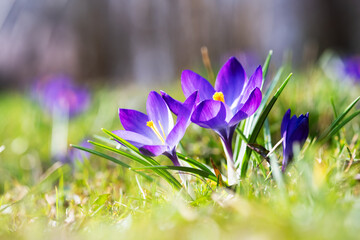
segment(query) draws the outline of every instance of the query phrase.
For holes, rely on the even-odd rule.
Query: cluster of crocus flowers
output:
[[[187,128],[190,123],[190,117],[193,112],[197,98],[198,93],[196,92],[192,93],[185,101],[185,102],[179,105],[179,112],[175,124],[170,110],[166,103],[159,93],[153,91],[149,93],[146,106],[147,115],[139,111],[127,109],[119,109],[119,114],[120,120],[125,130],[120,130],[114,131],[115,134],[137,147],[142,154],[150,156],[166,155],[176,167],[180,165],[176,153],[176,147],[184,135]]]
[[[161,95],[153,90],[148,97],[146,107],[147,115],[139,111],[128,109],[119,109],[119,118],[125,130],[113,131],[117,135],[137,147],[142,154],[149,156],[166,155],[176,167],[180,165],[176,152],[176,147],[184,135],[188,125],[192,122],[204,128],[212,129],[220,138],[223,145],[227,161],[227,176],[228,184],[233,185],[239,182],[239,178],[233,157],[232,141],[236,129],[241,121],[253,115],[260,106],[262,99],[261,89],[263,81],[262,67],[258,66],[253,74],[248,78],[242,66],[235,57],[231,57],[222,67],[218,73],[214,88],[205,78],[190,70],[183,71],[181,78],[181,84],[186,100],[182,103],[161,90]],[[290,118],[290,109],[284,117],[281,129],[284,151],[283,172],[293,157],[293,143],[303,144],[307,137],[309,131],[308,114]],[[177,116],[176,123],[174,124],[171,112]]]
[[[294,154],[294,145],[297,144],[301,147],[304,143],[308,136],[309,132],[309,112],[305,115],[302,114],[298,117],[295,115],[291,117],[291,110],[289,109],[285,114],[282,121],[281,128],[281,134],[283,141],[282,143],[283,147],[283,154],[282,171],[284,172],[289,163],[292,161]]]
[[[237,176],[233,156],[232,141],[235,130],[239,122],[254,114],[260,105],[262,98],[262,94],[260,89],[262,84],[262,69],[260,65],[249,79],[246,75],[245,71],[240,63],[235,57],[231,57],[223,66],[218,73],[214,88],[205,78],[190,70],[183,71],[181,78],[181,84],[183,92],[186,97],[190,96],[194,91],[198,91],[199,95],[199,100],[191,117],[192,122],[204,128],[208,128],[214,130],[219,136],[223,144],[227,159],[228,177],[228,181],[229,185],[236,184],[239,180]],[[174,114],[179,114],[178,108],[182,104],[165,93],[161,93]]]

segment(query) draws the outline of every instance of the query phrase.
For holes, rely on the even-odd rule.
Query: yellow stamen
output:
[[[145,124],[149,127],[150,127],[160,140],[164,145],[165,141],[163,137],[161,135],[158,129],[152,120],[150,121],[149,121]],[[161,123],[160,126],[162,129]],[[165,133],[164,136],[165,138]]]
[[[224,103],[225,103],[224,98],[224,96],[222,92],[215,92],[213,96],[213,100],[220,101]]]
[[[162,131],[164,138],[165,140],[166,138],[165,133],[163,127],[160,122],[159,120],[158,122],[160,127]]]

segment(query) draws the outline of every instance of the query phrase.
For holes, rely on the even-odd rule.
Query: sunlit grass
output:
[[[328,141],[320,143],[316,141],[335,118],[331,100],[339,115],[359,94],[360,86],[337,79],[330,80],[317,65],[301,71],[296,71],[268,116],[273,145],[280,140],[280,125],[283,114],[290,107],[295,114],[310,112],[310,135],[305,145],[284,175],[284,186],[279,185],[271,176],[264,178],[257,167],[252,165],[236,192],[231,189],[217,187],[215,182],[192,177],[190,183],[193,192],[190,198],[172,188],[168,183],[149,170],[142,171],[157,180],[151,183],[143,177],[102,158],[92,156],[82,162],[62,166],[51,161],[49,151],[51,131],[51,119],[27,94],[5,93],[0,95],[0,145],[6,147],[0,153],[0,238],[25,239],[212,239],[245,238],[266,239],[357,239],[360,219],[359,183],[355,179],[359,169],[359,117],[355,118]],[[72,120],[69,127],[69,143],[77,144],[85,138],[94,140],[93,135],[108,137],[99,129],[104,128],[111,130],[121,129],[116,109],[122,107],[144,109],[147,90],[134,87],[111,89],[98,89],[93,96],[93,103],[88,111]],[[191,125],[182,141],[182,152],[200,162],[211,166],[211,159],[223,171],[224,154],[218,138],[211,131]],[[177,82],[175,87],[167,87],[167,92],[181,99],[182,95]],[[113,154],[117,158],[136,167],[140,167],[126,158]],[[171,165],[168,159],[159,156],[156,160],[165,165]],[[282,148],[275,150],[275,156],[282,160]],[[177,172],[173,171],[175,178],[179,179]]]

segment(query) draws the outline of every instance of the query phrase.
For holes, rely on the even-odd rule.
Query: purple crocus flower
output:
[[[56,111],[64,113],[69,114],[69,116],[74,116],[84,111],[88,107],[90,99],[90,93],[83,88],[76,86],[68,76],[58,74],[60,75],[53,75],[47,76],[43,78],[38,81],[35,87],[35,92],[36,96],[44,107],[51,112]]]
[[[114,131],[115,134],[137,147],[142,154],[149,156],[157,156],[162,154],[168,157],[176,167],[180,165],[176,153],[176,147],[182,138],[190,122],[190,117],[194,109],[198,93],[196,91],[188,97],[184,103],[179,106],[179,113],[175,124],[174,124],[171,112],[161,95],[154,91],[149,93],[147,101],[146,108],[148,115],[135,110],[127,109],[119,109],[119,114],[120,120],[125,130],[120,130]]]
[[[298,143],[301,147],[307,138],[309,133],[309,112],[305,116],[302,114],[298,117],[294,116],[290,118],[291,114],[290,108],[285,114],[282,121],[281,128],[281,133],[283,140],[282,144],[283,146],[283,154],[282,171],[284,172],[286,168],[293,158],[294,153],[293,152],[293,145]]]
[[[353,79],[358,82],[360,81],[360,56],[352,56],[354,57],[350,57],[344,60],[344,71],[346,75],[352,79]]]
[[[235,183],[236,179],[232,148],[232,137],[239,122],[247,118],[256,112],[262,100],[262,94],[260,90],[262,83],[262,67],[258,66],[253,75],[248,79],[242,66],[235,57],[231,57],[219,71],[214,88],[205,78],[190,70],[183,71],[181,78],[182,89],[185,97],[189,96],[195,91],[199,91],[199,101],[191,117],[191,121],[202,127],[214,130],[221,138],[227,158],[229,182]],[[163,97],[166,101],[174,114],[178,114],[181,103],[173,99],[168,95],[163,92]]]

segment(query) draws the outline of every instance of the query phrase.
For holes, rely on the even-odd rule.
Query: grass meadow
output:
[[[360,83],[346,79],[330,70],[322,61],[318,60],[301,69],[294,69],[285,64],[281,72],[271,62],[263,87],[263,100],[266,108],[289,75],[293,73],[265,117],[254,142],[269,150],[282,138],[280,130],[284,113],[290,108],[293,114],[299,115],[309,112],[309,135],[302,148],[296,148],[294,158],[283,174],[280,170],[283,154],[281,143],[271,154],[270,164],[258,153],[253,150],[248,160],[248,165],[236,186],[226,186],[226,158],[219,137],[212,131],[191,123],[177,148],[178,152],[208,168],[214,178],[199,174],[192,170],[180,172],[176,169],[144,168],[139,162],[113,151],[117,149],[141,159],[129,148],[120,145],[100,129],[115,130],[122,129],[118,114],[118,108],[130,108],[145,112],[146,97],[150,90],[165,91],[176,99],[185,100],[179,79],[167,85],[143,86],[129,84],[110,86],[94,86],[91,95],[91,102],[87,110],[69,120],[67,130],[68,155],[72,152],[86,153],[78,149],[70,148],[70,143],[79,146],[82,141],[89,140],[108,146],[111,150],[94,145],[91,149],[106,156],[84,154],[65,165],[51,157],[51,141],[54,129],[54,119],[33,97],[29,91],[9,91],[0,93],[0,239],[209,239],[357,239],[360,227],[359,137],[360,129],[357,100],[360,90]],[[242,137],[247,119],[241,122],[233,140],[234,149],[246,148],[246,142]],[[174,187],[165,177],[158,174],[167,171],[177,182],[181,182],[181,174],[187,177],[187,186]],[[151,158],[163,166],[172,166],[171,160],[163,156]],[[197,72],[207,78],[206,68],[197,68]],[[199,169],[197,165],[181,162],[190,169]],[[268,99],[264,98],[265,92],[272,86]],[[214,66],[216,74],[221,66]],[[108,158],[119,160],[118,164]],[[123,167],[123,163],[132,167]]]

